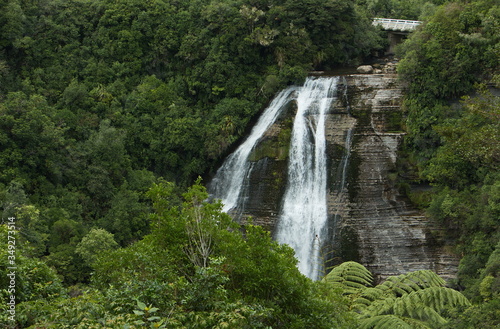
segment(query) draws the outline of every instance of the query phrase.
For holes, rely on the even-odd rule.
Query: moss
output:
[[[356,109],[351,111],[352,116],[355,117],[358,121],[358,123],[357,123],[359,127],[371,127],[371,115],[372,113],[371,108],[365,108],[363,109]]]
[[[287,159],[289,146],[290,145],[280,146],[277,139],[273,138],[274,139],[268,139],[260,143],[252,152],[249,157],[249,161],[257,161],[262,159],[266,157],[272,158],[278,160],[283,160]]]
[[[430,204],[435,193],[434,192],[430,190],[427,191],[419,190],[412,191],[411,188],[407,194],[408,198],[410,199],[411,203],[421,209],[426,209]]]
[[[259,143],[250,155],[249,160],[252,161],[257,161],[265,157],[268,157],[277,160],[285,160],[288,156],[290,146],[292,130],[293,126],[293,117],[290,115],[292,111],[287,110],[286,112],[290,112],[277,124],[279,130],[276,136],[273,136],[266,139]]]
[[[403,130],[403,114],[401,110],[393,110],[385,113],[386,131],[389,132],[402,132]]]

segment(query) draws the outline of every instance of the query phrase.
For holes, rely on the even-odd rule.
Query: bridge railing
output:
[[[416,29],[416,27],[422,23],[421,21],[403,20],[394,19],[380,18],[374,18],[372,24],[375,25],[381,25],[384,30],[410,32]]]

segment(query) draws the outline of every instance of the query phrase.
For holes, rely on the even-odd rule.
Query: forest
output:
[[[0,324],[7,328],[423,328],[497,328],[500,324],[500,141],[500,5],[497,0],[109,0],[0,0]],[[460,259],[457,278],[448,283],[431,271],[419,271],[392,277],[379,284],[361,264],[347,261],[329,271],[321,281],[312,281],[298,272],[292,248],[273,242],[270,233],[255,225],[240,226],[222,211],[221,202],[209,201],[204,181],[243,136],[273,95],[285,86],[302,83],[310,71],[357,66],[387,46],[385,33],[371,24],[373,16],[424,21],[397,49],[399,79],[405,84],[404,125],[406,133],[398,164],[398,182],[414,205],[446,230],[446,239]],[[425,189],[412,189],[417,185],[431,186]]]

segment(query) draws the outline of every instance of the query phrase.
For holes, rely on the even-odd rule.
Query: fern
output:
[[[360,329],[386,329],[384,328],[391,329],[397,329],[395,328],[404,329],[412,329],[412,327],[400,318],[396,316],[392,315],[381,315],[362,320],[360,323]]]
[[[395,315],[402,316],[406,315],[411,318],[416,319],[423,321],[427,323],[438,324],[444,324],[447,322],[437,311],[432,308],[422,304],[411,305],[413,304],[409,303],[401,307],[404,298],[402,298],[396,302],[394,306],[394,311]]]
[[[409,315],[414,318],[418,318],[423,320],[430,319],[434,322],[443,323],[439,314],[447,306],[455,307],[458,306],[470,306],[470,303],[466,297],[458,291],[444,287],[431,287],[408,294],[397,300],[394,306],[395,314],[402,315]],[[418,308],[421,308],[427,311],[419,315],[415,313]]]
[[[365,319],[360,322],[360,329],[391,329],[396,328],[407,329],[405,328],[414,329],[431,329],[426,324],[420,321],[409,318],[406,318],[393,315],[380,315],[371,318]]]
[[[364,318],[374,317],[379,315],[390,314],[394,313],[393,307],[394,307],[396,301],[396,297],[385,297],[387,298],[377,300],[373,302],[369,305],[363,309],[364,308],[357,308],[360,312],[359,317]]]
[[[362,265],[356,262],[350,261],[351,262],[346,262],[332,269],[332,270],[323,280],[335,286],[339,286],[344,292],[344,294],[354,294],[358,293],[367,287],[372,285],[373,277],[371,273]]]
[[[370,287],[373,280],[371,273],[363,266],[355,262],[346,262],[333,269],[323,280],[342,289],[344,294],[351,296],[351,309],[357,313],[361,324],[361,328],[373,328],[377,329],[390,328],[409,328],[424,329],[441,325],[448,321],[440,314],[446,307],[470,306],[470,302],[460,292],[444,287],[445,281],[431,270],[422,270],[387,278],[385,282],[375,287]]]
[[[353,302],[353,304],[360,307],[369,305],[376,300],[385,298],[384,292],[380,289],[368,287],[361,291],[361,292]]]
[[[396,276],[390,277],[382,284],[375,288],[383,290],[387,294],[391,294],[395,296],[401,296],[412,292],[431,287],[440,287],[444,286],[445,282],[443,279],[433,272],[429,270],[422,270]]]

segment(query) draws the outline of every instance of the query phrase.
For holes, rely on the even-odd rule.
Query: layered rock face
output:
[[[458,260],[443,247],[434,243],[433,235],[438,229],[429,224],[425,216],[409,205],[395,186],[397,175],[396,171],[397,151],[404,134],[401,127],[402,117],[401,105],[402,91],[395,74],[385,72],[384,74],[356,74],[341,77],[336,99],[326,117],[326,134],[328,165],[327,203],[328,207],[328,241],[321,241],[323,257],[330,266],[352,259],[363,264],[379,279],[421,269],[431,269],[446,278],[455,277]],[[292,104],[283,112],[275,123],[270,127],[249,158],[253,165],[243,186],[244,206],[231,214],[242,222],[250,220],[274,233],[287,183],[288,143],[296,110]]]
[[[432,226],[424,215],[412,207],[400,194],[395,186],[397,153],[398,147],[404,134],[400,126],[402,117],[401,105],[402,91],[394,74],[359,74],[345,77],[346,97],[339,97],[327,123],[327,139],[331,147],[330,159],[339,159],[338,150],[343,145],[349,129],[355,130],[351,146],[347,186],[341,191],[336,190],[335,186],[330,186],[329,201],[329,213],[332,218],[331,225],[333,254],[344,260],[351,259],[359,261],[380,278],[422,269],[430,269],[447,278],[455,276],[458,260],[444,248],[433,243],[432,232],[438,229]],[[333,161],[330,169],[332,174],[339,171],[340,161]],[[350,113],[345,113],[347,107]]]

